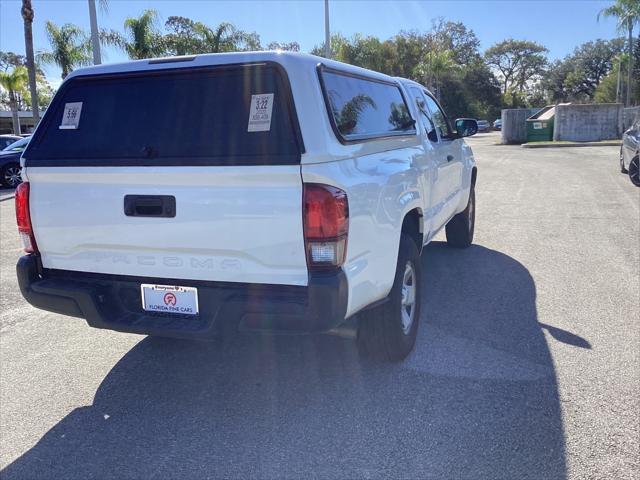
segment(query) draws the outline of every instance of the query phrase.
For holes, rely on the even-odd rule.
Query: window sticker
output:
[[[59,125],[59,129],[77,129],[79,124],[82,106],[82,102],[73,102],[69,103],[66,103],[63,114],[61,124]]]
[[[272,113],[274,93],[270,93],[268,94],[264,94],[252,95],[251,99],[250,112],[248,124],[248,132],[270,131],[271,117]]]

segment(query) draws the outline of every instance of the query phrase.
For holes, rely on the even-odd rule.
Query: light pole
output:
[[[91,37],[93,58],[94,65],[98,65],[101,64],[101,56],[99,36],[97,22],[97,18],[95,0],[88,0],[89,11],[90,21]]]
[[[620,101],[621,78],[621,65],[622,61],[620,57],[618,57],[618,69],[617,76],[616,97],[616,103],[619,103]]]
[[[329,19],[329,0],[324,0],[325,20],[325,58],[331,58],[330,34]]]

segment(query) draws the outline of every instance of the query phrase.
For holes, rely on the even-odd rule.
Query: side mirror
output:
[[[466,137],[474,135],[478,132],[478,125],[476,120],[472,119],[465,118],[455,119],[455,125],[456,131],[460,137]]]

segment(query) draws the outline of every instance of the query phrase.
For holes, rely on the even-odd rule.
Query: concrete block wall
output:
[[[553,140],[558,141],[595,141],[621,138],[623,130],[623,104],[571,104],[569,105],[557,105],[556,110]]]
[[[623,131],[624,131],[631,127],[637,117],[640,117],[640,105],[635,107],[630,107],[624,108],[623,117]]]
[[[540,109],[503,109],[501,115],[502,122],[501,141],[502,144],[514,144],[526,142],[527,137],[526,124],[526,119],[538,111]]]

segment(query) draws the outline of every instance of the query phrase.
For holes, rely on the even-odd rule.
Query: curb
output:
[[[587,142],[565,143],[542,143],[538,144],[534,143],[525,143],[520,146],[526,148],[555,148],[578,147],[587,147],[610,146],[620,146],[622,142],[618,141],[606,141],[604,142]]]

